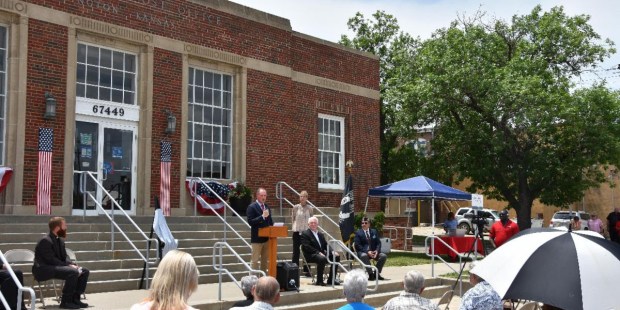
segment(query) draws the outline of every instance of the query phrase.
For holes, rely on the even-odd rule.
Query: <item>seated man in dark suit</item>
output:
[[[370,222],[368,218],[364,217],[361,222],[362,228],[355,233],[354,242],[357,255],[366,265],[370,265],[370,259],[377,260],[376,267],[379,274],[375,275],[371,268],[366,268],[369,275],[369,280],[374,280],[377,276],[379,280],[385,280],[380,274],[388,256],[384,253],[381,253],[381,243],[376,230],[370,228]]]
[[[0,290],[2,294],[5,298],[11,310],[17,310],[17,304],[18,288],[16,284],[12,278],[10,274],[6,269],[6,265],[2,264],[2,270],[0,270]],[[23,275],[22,271],[16,269],[12,269],[21,284],[23,284]],[[0,310],[5,310],[4,305],[0,301]],[[26,309],[22,299],[21,309]]]
[[[323,234],[318,230],[319,224],[317,218],[313,216],[308,219],[308,229],[302,232],[301,237],[302,251],[307,262],[316,263],[317,265],[317,279],[315,285],[325,286],[326,284],[323,280],[323,274],[325,266],[328,262],[327,258],[328,254],[331,261],[340,261],[338,252],[327,253],[327,242]],[[331,285],[333,280],[334,285],[338,285],[341,283],[336,279],[332,279],[333,273],[334,275],[335,265],[332,265],[328,280],[327,285]]]
[[[66,253],[64,239],[66,236],[67,227],[64,218],[60,217],[52,217],[49,221],[49,225],[50,233],[42,238],[37,244],[35,250],[35,259],[32,271],[34,278],[38,281],[45,281],[51,279],[60,279],[65,280],[60,307],[63,309],[76,309],[88,307],[88,304],[81,302],[80,297],[85,291],[89,275],[89,270],[79,266],[70,261]]]

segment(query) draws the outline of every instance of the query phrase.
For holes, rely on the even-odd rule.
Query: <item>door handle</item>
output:
[[[102,181],[108,180],[107,179],[107,177],[108,173],[106,167],[105,169],[105,165],[102,165]]]

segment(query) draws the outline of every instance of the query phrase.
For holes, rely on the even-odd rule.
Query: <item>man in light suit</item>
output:
[[[308,219],[308,229],[302,232],[301,237],[302,250],[305,258],[308,262],[315,263],[317,264],[317,279],[315,285],[322,286],[331,285],[333,280],[335,286],[341,284],[337,279],[332,279],[332,275],[334,274],[335,265],[332,265],[327,284],[323,280],[323,274],[325,266],[328,262],[327,258],[328,254],[331,261],[335,260],[339,262],[339,255],[337,252],[327,253],[327,242],[323,234],[318,229],[319,225],[318,218],[313,216]]]
[[[69,259],[66,252],[64,238],[66,237],[67,227],[64,217],[52,217],[48,224],[50,233],[42,238],[37,244],[35,248],[35,255],[34,264],[32,268],[32,273],[35,279],[39,281],[45,281],[51,279],[61,279],[65,280],[60,307],[62,309],[76,309],[88,307],[88,304],[81,302],[80,297],[85,291],[89,275],[89,270],[85,268],[80,267]]]
[[[370,259],[377,260],[376,267],[379,274],[375,275],[371,268],[366,268],[369,275],[369,280],[374,280],[377,276],[379,280],[385,280],[380,274],[388,256],[384,253],[381,253],[381,243],[376,230],[370,228],[370,221],[366,216],[361,220],[362,228],[355,233],[354,242],[357,255],[366,265],[370,265]]]
[[[256,201],[249,205],[246,212],[248,222],[251,227],[251,244],[252,248],[251,263],[252,269],[259,269],[259,259],[260,261],[260,269],[265,272],[267,272],[269,253],[269,238],[265,237],[259,237],[258,234],[259,228],[273,226],[273,221],[270,208],[265,203],[268,194],[264,188],[259,188],[256,192]]]

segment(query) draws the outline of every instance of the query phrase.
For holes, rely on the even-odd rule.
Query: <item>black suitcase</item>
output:
[[[277,271],[276,278],[280,286],[281,290],[287,291],[296,290],[299,288],[299,282],[300,278],[299,273],[299,268],[296,263],[286,262],[277,262]]]

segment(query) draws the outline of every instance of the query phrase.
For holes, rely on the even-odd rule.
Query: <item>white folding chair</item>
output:
[[[35,253],[31,250],[27,249],[14,249],[6,252],[5,256],[8,262],[12,264],[17,263],[25,263],[34,264]],[[52,283],[47,283],[47,281],[40,281],[36,279],[33,274],[34,281],[36,281],[39,292],[39,297],[44,309],[46,307],[44,297],[43,290],[49,291],[53,289],[57,300],[59,300],[58,294],[55,283],[52,279]]]
[[[534,301],[531,301],[526,303],[521,307],[518,309],[522,310],[539,310],[538,303]]]

